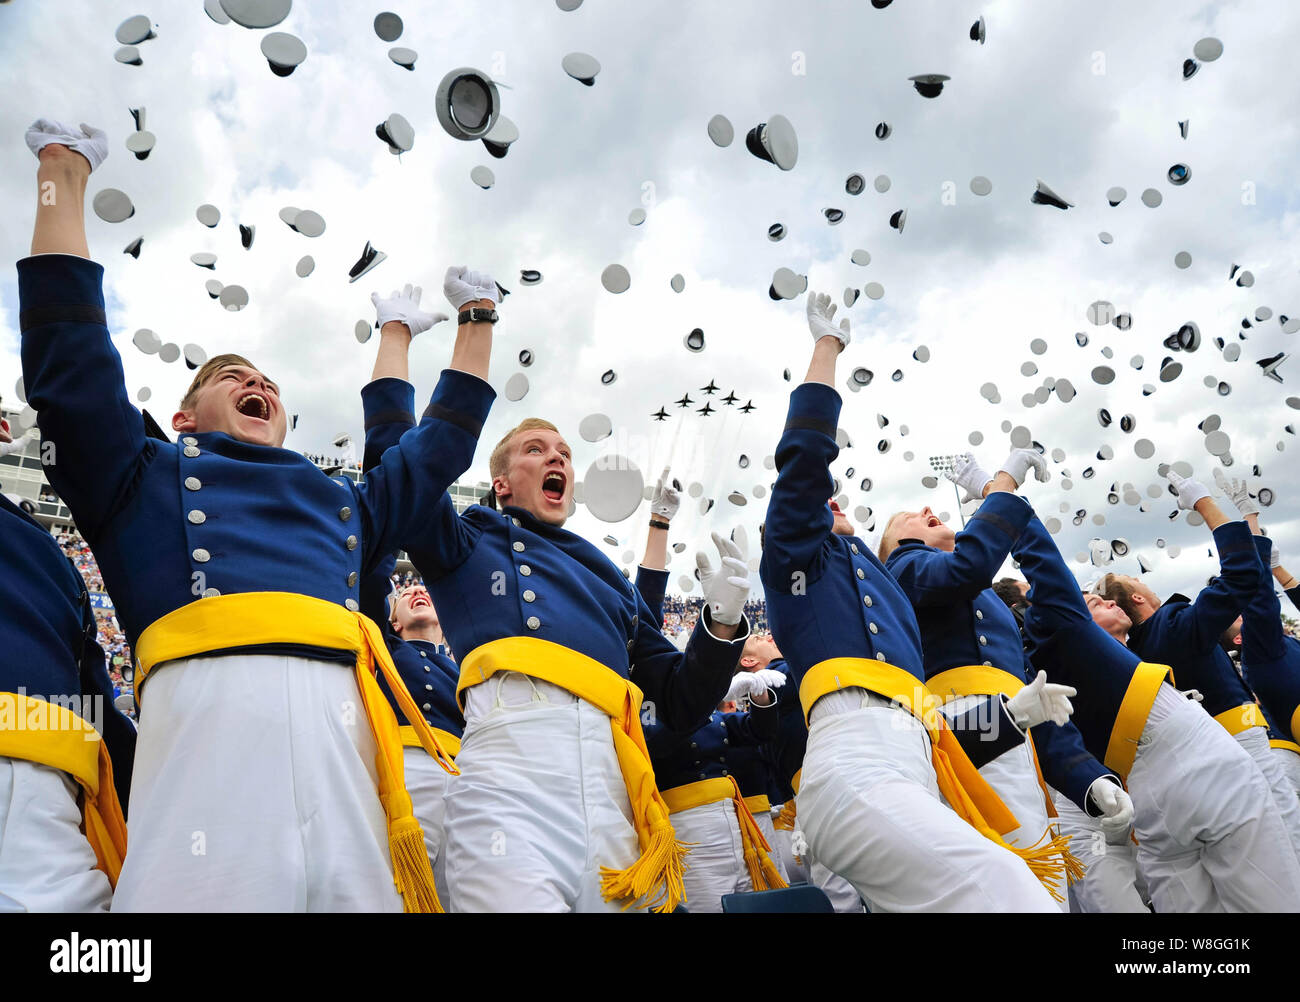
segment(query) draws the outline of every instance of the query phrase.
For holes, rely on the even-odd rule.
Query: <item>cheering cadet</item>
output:
[[[454,693],[460,672],[445,644],[439,618],[426,589],[417,583],[395,592],[391,580],[397,557],[390,553],[361,581],[361,610],[383,626],[385,641],[402,682],[441,746],[453,760],[458,752],[464,723]],[[419,310],[420,291],[408,285],[385,300],[371,294],[379,315],[380,343],[371,382],[361,390],[366,437],[362,469],[367,473],[379,464],[381,456],[415,425],[414,388],[409,381],[408,354],[414,330],[423,330],[448,318],[443,314],[427,314]],[[451,775],[425,750],[385,678],[379,681],[397,719],[404,753],[405,780],[416,820],[420,821],[440,903],[448,901],[444,828],[445,800]]]
[[[374,666],[397,678],[378,628],[358,613],[359,579],[402,541],[418,542],[437,527],[424,517],[469,462],[494,393],[486,382],[492,327],[481,322],[461,327],[449,371],[444,372],[422,424],[386,454],[362,486],[328,478],[302,456],[282,448],[287,424],[277,385],[239,356],[219,355],[201,367],[172,422],[179,444],[151,439],[125,391],[121,362],[105,328],[101,267],[88,260],[83,214],[87,176],[107,152],[104,133],[40,120],[26,137],[40,161],[38,181],[53,184],[57,198],[39,200],[32,255],[18,264],[24,377],[30,403],[41,412],[41,431],[57,452],[47,474],[91,546],[139,662],[135,682],[142,718],[133,780],[131,848],[115,892],[115,910],[428,910],[436,907],[432,874],[405,787],[397,724],[374,679]],[[430,753],[446,756],[400,683],[393,688]],[[472,288],[468,299],[496,301],[498,290]],[[447,282],[459,292],[467,285],[454,269]]]
[[[107,911],[127,843],[122,809],[127,802],[135,744],[135,728],[116,708],[84,580],[47,531],[8,497],[0,494],[0,647],[5,652],[0,668],[0,911]],[[11,441],[7,426],[0,429],[0,445]]]
[[[809,733],[798,798],[800,821],[814,858],[848,880],[875,907],[885,910],[1056,911],[1055,903],[1024,860],[997,837],[1018,825],[975,770],[924,687],[919,633],[909,601],[874,555],[828,507],[833,481],[828,468],[838,453],[835,430],[841,401],[833,387],[836,358],[850,338],[847,319],[836,328],[829,296],[809,293],[806,312],[815,345],[806,380],[792,392],[788,420],[776,454],[778,477],[770,498],[760,570],[774,634],[794,672]],[[1009,719],[994,741],[973,741],[986,760],[1008,747],[1017,727]],[[1061,711],[1055,686],[1024,722],[1033,725]],[[1015,716],[1027,707],[1018,693],[1002,711]],[[847,533],[833,531],[839,519]]]
[[[950,717],[966,711],[982,697],[999,693],[1010,697],[1024,689],[1027,679],[1022,638],[1015,617],[993,590],[991,581],[1034,512],[1028,503],[1014,493],[1032,468],[1040,481],[1047,479],[1046,463],[1035,450],[1014,448],[995,478],[989,476],[968,453],[949,476],[967,494],[963,501],[984,501],[958,535],[929,510],[895,514],[885,526],[879,555],[911,602],[920,629],[927,687],[944,705]],[[1125,829],[1132,818],[1132,805],[1119,780],[1085,750],[1077,729],[1070,723],[1060,726],[1048,721],[1031,730],[1032,737],[982,766],[980,771],[1022,824],[1005,838],[1011,844],[1028,848],[1053,835],[1048,821],[1057,815],[1043,782],[1060,791],[1090,816],[1107,816],[1115,829]],[[1067,906],[1065,879],[1053,888],[1053,897]],[[1081,875],[1076,864],[1069,873],[1072,879]]]
[[[642,722],[657,785],[670,811],[678,839],[690,846],[683,879],[686,903],[691,911],[720,912],[722,895],[740,891],[773,889],[787,885],[778,865],[770,856],[772,845],[756,819],[760,814],[770,820],[770,805],[766,797],[767,765],[762,749],[777,735],[778,709],[772,690],[787,681],[779,671],[761,675],[738,671],[720,707],[690,733],[674,732],[655,720]],[[644,560],[637,570],[636,588],[655,619],[662,623],[662,605],[667,582],[666,559],[668,526],[679,505],[678,493],[665,468],[652,494],[649,536]],[[696,557],[703,581],[713,571],[702,553]],[[745,561],[742,529],[740,541],[731,541],[738,560]],[[736,711],[734,701],[743,696],[750,698],[750,711]]]
[[[1300,793],[1300,745],[1295,741],[1300,727],[1300,642],[1286,636],[1282,628],[1280,603],[1269,575],[1263,575],[1258,589],[1239,620],[1225,635],[1226,640],[1240,643],[1241,666],[1246,683],[1257,696],[1270,725],[1271,754],[1280,767],[1289,789]],[[1263,566],[1280,566],[1272,562],[1277,548],[1260,530],[1257,512],[1248,510],[1253,504],[1246,495],[1245,482],[1225,479],[1220,484],[1243,512],[1244,519],[1252,530],[1254,543]]]
[[[570,448],[553,424],[531,417],[507,433],[493,451],[490,461],[494,498],[502,510],[473,505],[459,517],[447,497],[425,512],[433,538],[406,547],[432,596],[460,661],[459,699],[467,722],[457,763],[461,771],[446,808],[448,876],[454,911],[615,911],[637,903],[669,911],[683,900],[681,869],[685,849],[674,836],[667,806],[657,790],[642,731],[642,715],[680,733],[693,731],[725,695],[748,630],[742,608],[748,593],[748,568],[723,546],[723,566],[704,586],[705,608],[683,654],[662,635],[662,625],[623,574],[596,547],[562,527],[571,511],[574,477]]]
[[[1203,485],[1171,471],[1167,476],[1178,494],[1180,507],[1198,512],[1214,535],[1222,572],[1193,601],[1177,593],[1164,602],[1139,578],[1109,574],[1102,578],[1097,587],[1104,598],[1116,601],[1132,621],[1127,646],[1143,658],[1169,665],[1179,685],[1197,689],[1204,697],[1203,706],[1251,756],[1269,784],[1296,853],[1300,851],[1300,803],[1269,746],[1266,723],[1252,693],[1239,676],[1219,642],[1222,633],[1232,625],[1267,580],[1246,523],[1228,520]],[[1247,515],[1257,511],[1241,483],[1239,497]]]
[[[1012,556],[1031,585],[1025,617],[1025,633],[1031,665],[1077,687],[1075,723],[1089,752],[1125,781],[1133,801],[1139,866],[1156,912],[1245,911],[1291,911],[1300,907],[1300,873],[1267,784],[1246,753],[1217,724],[1166,681],[1169,666],[1146,663],[1121,643],[1131,626],[1128,616],[1113,602],[1090,594],[1086,600],[1045,527],[1033,517],[1012,547]]]

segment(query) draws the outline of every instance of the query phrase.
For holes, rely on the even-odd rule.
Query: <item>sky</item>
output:
[[[1260,517],[1289,563],[1300,567],[1299,451],[1300,359],[1281,364],[1282,385],[1265,378],[1255,361],[1295,347],[1277,317],[1300,316],[1300,197],[1293,172],[1300,146],[1291,80],[1300,7],[1282,0],[1213,3],[899,0],[878,11],[865,0],[715,2],[588,0],[566,13],[549,0],[371,5],[299,0],[276,30],[301,37],[310,54],[290,77],[275,77],[258,48],[264,32],[214,23],[197,0],[139,3],[13,0],[0,5],[0,55],[10,78],[0,116],[0,197],[11,222],[0,230],[0,259],[26,256],[37,191],[24,131],[38,116],[105,128],[111,149],[88,189],[121,188],[137,207],[131,220],[109,225],[86,210],[91,257],[104,264],[109,323],[132,397],[149,388],[148,407],[165,427],[192,374],[131,345],[141,327],[171,342],[245,354],[280,384],[287,411],[301,416],[285,447],[330,455],[340,433],[362,442],[360,398],[378,342],[357,343],[354,325],[375,320],[369,294],[420,284],[426,309],[449,311],[440,284],[448,264],[489,271],[509,290],[495,334],[491,381],[498,393],[468,480],[486,480],[490,446],[525,416],[551,419],[572,444],[578,477],[613,454],[631,461],[651,486],[666,464],[687,490],[669,538],[685,547],[670,563],[674,592],[689,586],[697,548],[718,559],[708,534],[744,525],[755,548],[786,408],[812,353],[803,297],[775,303],[766,293],[774,271],[786,266],[835,299],[854,332],[836,373],[848,446],[832,466],[846,511],[873,545],[890,514],[927,505],[956,527],[962,518],[951,483],[929,485],[930,457],[970,450],[993,473],[1020,427],[1047,449],[1051,479],[1023,490],[1041,517],[1059,519],[1058,544],[1083,583],[1102,572],[1087,561],[1090,539],[1127,539],[1130,554],[1103,569],[1135,574],[1142,553],[1155,591],[1194,593],[1217,568],[1208,531],[1179,513],[1158,472],[1161,463],[1186,462],[1211,489],[1216,464],[1197,425],[1213,413],[1231,440],[1231,469],[1277,497]],[[433,101],[439,79],[460,65],[491,75],[520,137],[502,161],[440,129]],[[568,527],[601,544],[614,562],[633,570],[643,551],[648,502],[619,524],[600,522],[580,504]],[[11,405],[20,371],[16,271],[0,270],[0,395]],[[745,133],[781,113],[798,133],[799,161],[788,173],[746,151]],[[451,354],[450,322],[416,337],[410,355],[418,402],[426,400]],[[114,61],[116,26],[137,13],[151,17],[157,37],[140,44],[141,67]],[[405,21],[399,44],[419,54],[411,73],[392,62],[371,23],[386,8]],[[396,111],[415,127],[414,148],[394,157],[374,129]],[[276,215],[286,205],[320,212],[327,230],[315,240],[289,230]],[[1224,54],[1185,81],[1181,65],[1202,37],[1221,39]],[[560,62],[569,52],[587,52],[602,64],[592,88],[565,75]],[[249,306],[228,313],[203,288],[210,278],[248,289]],[[145,162],[126,151],[135,107],[158,142]],[[1130,330],[1090,324],[1087,307],[1100,299],[1133,316]],[[1169,352],[1162,340],[1191,320],[1204,338],[1196,353]],[[346,276],[368,240],[388,259],[354,284]],[[592,413],[609,416],[614,434],[594,444],[579,437],[579,422]],[[920,97],[907,78],[926,72],[951,76],[939,98]],[[1067,211],[1029,201],[1038,178],[1075,205]],[[632,275],[627,293],[605,292],[599,276],[617,262]],[[736,141],[720,149],[706,133],[715,113],[733,123]],[[882,284],[884,297],[844,306],[844,292]],[[505,381],[523,371],[530,385],[521,401],[506,400]],[[1065,378],[1077,390],[1072,402],[1036,389]],[[688,353],[682,338],[695,327],[705,331],[705,351]],[[876,377],[859,393],[845,386],[858,365]],[[215,230],[195,220],[204,202],[222,211]],[[719,401],[728,391],[756,406],[747,416]],[[1166,355],[1184,364],[1175,381],[1158,378]],[[489,191],[469,180],[479,164],[496,174]],[[257,226],[252,249],[241,248],[237,223]],[[1192,168],[1183,187],[1165,176],[1175,162]],[[1255,275],[1248,289],[1228,279],[1235,264]],[[218,255],[214,273],[189,262],[202,251]],[[984,16],[987,44],[970,41],[970,23]],[[308,253],[317,265],[305,280],[293,268]],[[860,196],[844,190],[851,173],[868,181]],[[1089,374],[1104,364],[1116,373],[1104,387]],[[521,286],[521,269],[541,271],[541,285]],[[1128,197],[1112,209],[1105,192],[1118,184]],[[1153,210],[1138,197],[1149,187],[1164,197]],[[977,174],[993,184],[984,198],[969,187]],[[909,212],[902,234],[888,226],[897,209]],[[779,221],[788,236],[771,243],[767,227]],[[1229,362],[1213,339],[1240,347]],[[121,250],[143,236],[138,261]]]

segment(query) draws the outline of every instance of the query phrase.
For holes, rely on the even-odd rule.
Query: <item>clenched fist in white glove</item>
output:
[[[784,685],[788,679],[783,673],[774,669],[760,669],[753,672],[742,671],[734,675],[724,701],[734,701],[743,696],[753,699],[761,696],[769,690],[774,690]],[[761,705],[767,705],[766,701]]]
[[[747,556],[742,546],[713,532],[712,537],[721,557],[720,567],[715,572],[707,555],[701,552],[696,553],[697,573],[712,620],[721,625],[734,626],[740,622],[750,587],[746,560]]]
[[[444,278],[444,294],[453,307],[459,311],[470,303],[485,299],[497,303],[501,302],[500,290],[490,274],[483,272],[471,271],[464,266],[453,266],[448,268]]]
[[[78,128],[56,121],[42,118],[31,124],[26,133],[26,143],[39,160],[41,150],[47,145],[56,144],[65,146],[83,155],[88,161],[92,172],[108,157],[108,138],[105,131],[83,123]]]
[[[963,503],[979,500],[983,498],[984,489],[993,479],[979,464],[970,452],[968,452],[956,458],[956,463],[953,469],[945,472],[944,476],[966,492],[966,496],[961,499]]]
[[[1202,483],[1190,478],[1185,478],[1175,472],[1171,469],[1166,476],[1170,484],[1177,493],[1179,508],[1185,510],[1194,510],[1196,502],[1211,497],[1210,493]]]
[[[413,337],[439,323],[449,319],[445,313],[430,313],[419,310],[422,288],[408,283],[400,293],[395,289],[388,298],[381,299],[377,292],[372,293],[371,298],[377,312],[377,324],[381,328],[390,321],[396,321],[405,325]]]
[[[1049,720],[1061,726],[1067,723],[1074,709],[1068,697],[1078,695],[1073,687],[1046,682],[1046,672],[1039,670],[1037,677],[1007,701],[1006,709],[1018,726],[1026,730]]]
[[[833,303],[829,294],[820,294],[810,291],[808,294],[806,312],[810,330],[815,342],[824,336],[833,336],[839,340],[842,347],[848,345],[851,339],[850,321],[847,317],[842,320],[837,328],[834,324],[833,319],[837,306]]]
[[[1131,798],[1123,788],[1106,777],[1098,777],[1089,787],[1087,796],[1096,807],[1101,811],[1100,824],[1108,842],[1114,843],[1126,838],[1134,816],[1134,808]]]
[[[1250,496],[1245,478],[1240,479],[1227,477],[1221,468],[1216,467],[1214,471],[1214,480],[1220,491],[1228,497],[1237,508],[1243,520],[1246,516],[1259,513],[1258,505]]]
[[[1006,472],[1015,482],[1018,488],[1024,484],[1031,469],[1034,471],[1036,480],[1041,483],[1046,482],[1050,477],[1045,458],[1033,448],[1014,448],[998,472]]]
[[[665,521],[670,521],[678,511],[680,504],[679,490],[680,486],[677,481],[669,481],[670,468],[666,467],[657,482],[651,498],[651,511],[652,515]]]

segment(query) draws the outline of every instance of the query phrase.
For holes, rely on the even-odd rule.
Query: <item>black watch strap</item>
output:
[[[459,311],[458,316],[458,324],[475,323],[484,323],[495,324],[498,320],[498,314],[494,309],[475,308]]]

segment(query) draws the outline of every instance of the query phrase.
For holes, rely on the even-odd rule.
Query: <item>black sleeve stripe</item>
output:
[[[375,427],[386,424],[399,423],[411,426],[416,424],[413,412],[397,409],[379,412],[369,417],[365,423],[365,430],[369,431]]]
[[[32,307],[20,312],[20,333],[46,324],[62,322],[91,323],[106,327],[106,316],[103,308],[86,305],[59,305],[44,307]]]
[[[834,424],[813,418],[792,418],[787,421],[784,431],[809,430],[819,432],[833,439],[836,438],[836,428]]]
[[[972,517],[972,521],[976,519],[987,521],[1008,536],[1014,542],[1018,540],[1021,534],[1011,523],[999,516],[992,513],[978,512]]]
[[[426,409],[423,415],[424,418],[432,417],[438,420],[445,421],[454,425],[469,433],[477,439],[482,432],[482,422],[463,412],[451,409],[439,404],[431,403]]]

